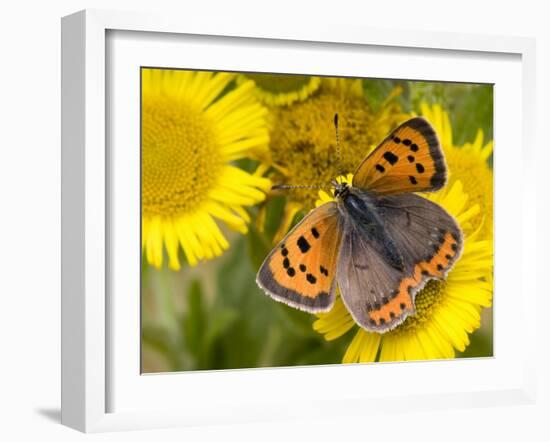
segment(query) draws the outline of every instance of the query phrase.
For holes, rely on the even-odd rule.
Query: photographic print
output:
[[[389,79],[325,77],[301,75],[203,71],[146,67],[141,69],[141,364],[143,373],[450,359],[493,356],[493,85]]]

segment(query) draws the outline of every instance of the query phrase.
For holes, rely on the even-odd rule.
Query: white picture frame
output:
[[[492,362],[450,361],[443,367],[437,363],[389,364],[228,371],[140,376],[139,372],[127,373],[136,365],[135,350],[120,351],[119,338],[131,343],[137,332],[131,306],[125,315],[131,319],[127,325],[120,308],[115,308],[109,292],[118,286],[112,280],[131,280],[130,272],[113,275],[113,263],[118,259],[112,245],[118,241],[116,224],[112,216],[122,199],[112,192],[118,178],[117,159],[108,148],[113,136],[107,132],[106,122],[117,118],[109,107],[109,82],[117,80],[108,65],[118,56],[131,68],[141,60],[123,56],[138,44],[147,45],[148,38],[158,45],[148,51],[159,54],[168,42],[214,38],[222,45],[232,42],[257,49],[266,43],[276,48],[304,50],[322,48],[334,53],[368,49],[382,54],[386,51],[401,51],[397,56],[405,57],[408,51],[424,51],[432,57],[463,56],[481,64],[490,57],[514,60],[510,72],[510,86],[519,80],[519,89],[502,90],[518,104],[496,123],[495,133],[512,130],[509,137],[519,143],[524,188],[514,189],[522,209],[511,213],[501,211],[508,221],[497,221],[495,256],[497,271],[501,262],[502,283],[495,276],[497,304],[494,323],[504,318],[511,299],[506,293],[516,288],[521,294],[513,299],[519,321],[525,315],[526,306],[537,303],[535,281],[527,277],[529,269],[526,257],[535,255],[535,194],[526,190],[534,177],[535,46],[533,39],[406,31],[395,32],[321,24],[298,28],[257,26],[253,23],[217,22],[195,18],[155,16],[148,14],[87,10],[62,18],[62,421],[65,425],[87,432],[255,421],[314,416],[325,406],[338,403],[336,414],[368,414],[374,410],[372,401],[360,400],[376,395],[376,411],[453,408],[507,404],[533,403],[536,391],[534,350],[536,323],[524,320],[520,332],[524,350],[513,364],[505,356],[513,341],[504,339]],[[445,389],[445,380],[424,390],[369,392],[358,389],[356,394],[340,394],[328,385],[326,394],[317,395],[307,381],[311,374],[347,379],[351,382],[368,371],[376,376],[398,375],[405,368],[414,376],[457,376],[499,370],[492,384],[463,385],[455,379],[455,390]],[[519,228],[520,234],[510,246],[521,258],[521,277],[514,281],[506,282],[507,251],[500,246],[499,240],[510,228]],[[497,208],[499,195],[513,191],[499,184],[498,174],[517,166],[517,151],[514,158],[495,134],[496,149],[503,152],[495,169]],[[281,384],[307,395],[308,412],[290,397],[275,394]],[[187,394],[179,407],[171,406],[167,391],[179,388],[179,382],[186,382]],[[133,41],[112,48],[109,35],[131,35]],[[337,71],[326,72],[322,66],[310,64],[311,73],[340,73],[351,65],[346,64]],[[273,387],[271,405],[260,400],[260,390]],[[204,386],[209,384],[223,393],[214,402]],[[245,65],[225,64],[219,51],[218,69],[230,69]],[[444,78],[445,65],[438,75],[435,62],[430,68],[435,78]],[[464,82],[481,78],[462,71]],[[240,385],[245,381],[253,386],[231,390],[230,385]],[[208,409],[201,402],[202,395],[209,400]],[[117,332],[124,326],[134,335]],[[502,110],[496,98],[495,115]],[[420,69],[415,79],[425,79]],[[158,406],[164,395],[167,406]],[[135,213],[135,206],[128,206],[128,213]],[[191,64],[183,67],[214,67]],[[508,128],[510,121],[515,121],[516,128]],[[131,360],[127,367],[120,361]]]

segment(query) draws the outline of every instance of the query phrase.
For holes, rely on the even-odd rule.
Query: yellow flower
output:
[[[475,139],[472,143],[467,143],[462,146],[454,146],[452,128],[448,113],[444,111],[440,105],[435,104],[430,107],[425,103],[421,103],[421,114],[430,121],[439,137],[444,151],[449,173],[449,186],[458,180],[462,181],[465,193],[467,193],[472,203],[478,203],[481,209],[479,213],[471,222],[475,225],[484,224],[479,236],[491,239],[493,232],[493,171],[487,162],[493,151],[493,141],[484,142],[483,130],[479,129]]]
[[[288,106],[295,102],[303,101],[313,94],[319,87],[321,83],[321,79],[317,77],[298,75],[289,75],[257,74],[250,73],[240,75],[237,80],[240,85],[252,79],[256,84],[255,95],[264,103],[269,106]]]
[[[163,264],[163,245],[168,255],[169,267],[175,270],[180,268],[179,251],[181,247],[190,265],[195,265],[200,260],[218,257],[229,245],[219,226],[219,220],[238,232],[246,233],[249,216],[244,208],[264,200],[266,191],[270,188],[270,181],[264,177],[265,167],[261,165],[253,175],[235,166],[232,162],[248,156],[256,156],[267,151],[269,137],[266,121],[267,109],[258,103],[253,94],[254,85],[252,81],[246,82],[225,93],[236,74],[154,69],[142,69],[142,246],[148,262],[157,267]]]
[[[326,186],[332,178],[342,171],[353,171],[376,144],[405,117],[400,108],[392,103],[395,93],[390,96],[387,105],[381,106],[381,111],[373,112],[363,94],[361,79],[327,78],[322,81],[319,92],[305,101],[283,108],[272,109],[272,125],[270,147],[271,158],[277,173],[272,177],[273,181],[282,184],[289,184]],[[296,213],[313,208],[315,203],[315,193],[309,189],[288,191],[283,221],[274,239],[275,242],[286,233]],[[335,132],[333,117],[338,112],[341,152],[341,165],[338,161]]]
[[[313,323],[313,328],[329,340],[337,339],[352,329],[357,330],[343,358],[344,363],[383,361],[417,360],[451,358],[455,357],[455,350],[464,351],[469,344],[469,334],[480,327],[480,315],[482,308],[490,307],[492,299],[492,272],[493,258],[491,241],[480,238],[479,231],[472,223],[480,210],[479,204],[471,202],[464,190],[460,180],[456,180],[453,185],[445,187],[441,192],[423,195],[440,205],[456,218],[465,234],[464,249],[460,258],[444,280],[431,280],[416,296],[416,313],[393,330],[383,334],[368,332],[356,325],[339,296],[330,312],[318,315],[318,319]],[[316,204],[321,204],[333,198],[325,192],[320,192],[320,199]],[[351,183],[351,174],[343,180]]]

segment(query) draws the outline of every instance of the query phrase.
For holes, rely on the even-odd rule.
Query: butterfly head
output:
[[[334,189],[334,196],[342,198],[345,197],[350,190],[348,183],[344,182],[339,182],[335,179],[331,181],[331,183]]]

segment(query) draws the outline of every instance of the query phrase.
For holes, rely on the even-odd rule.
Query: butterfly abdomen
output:
[[[377,245],[378,250],[384,257],[391,266],[399,270],[404,270],[404,261],[394,242],[385,230],[383,221],[377,213],[376,207],[369,201],[370,197],[366,194],[350,190],[340,200],[344,212],[352,226],[373,243]]]

